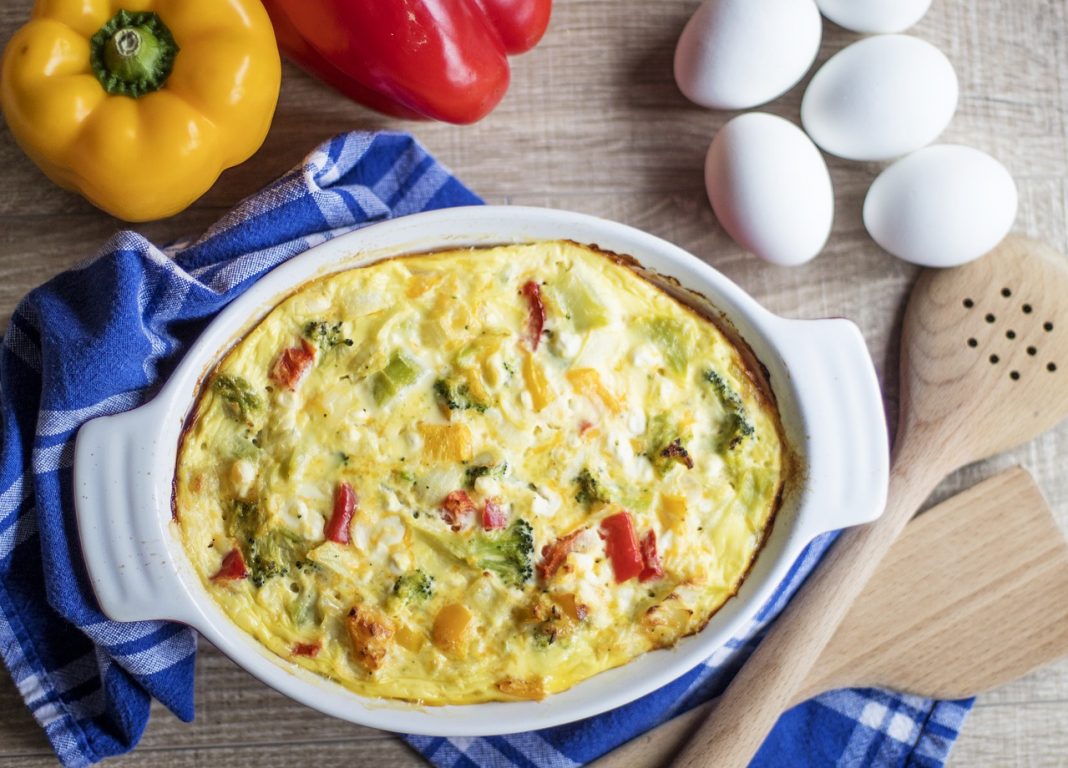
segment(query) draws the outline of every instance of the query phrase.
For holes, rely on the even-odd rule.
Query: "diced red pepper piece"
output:
[[[537,350],[543,331],[545,319],[545,310],[539,286],[535,281],[528,281],[523,285],[521,290],[529,304],[529,313],[528,328],[529,340],[532,350]]]
[[[468,518],[474,515],[478,509],[465,490],[457,490],[448,494],[441,505],[441,513],[443,518],[454,530],[458,530]]]
[[[604,519],[601,523],[601,531],[606,543],[606,552],[612,564],[617,583],[622,583],[640,574],[644,566],[636,535],[630,515],[626,512],[620,512]]]
[[[349,528],[358,500],[356,495],[350,484],[346,482],[339,482],[335,494],[333,512],[324,529],[325,536],[329,540],[341,544],[348,544],[350,540]]]
[[[213,581],[229,580],[240,580],[248,577],[248,571],[241,550],[235,547],[224,556],[219,570],[212,578]]]
[[[292,653],[297,656],[315,657],[321,648],[321,643],[317,640],[316,642],[307,644],[303,643],[295,643],[292,649]]]
[[[537,566],[538,573],[542,580],[549,580],[564,563],[573,547],[575,539],[584,531],[583,527],[571,533],[558,539],[554,543],[544,546],[542,550],[542,559]]]
[[[291,391],[295,390],[300,381],[310,368],[315,358],[316,349],[307,339],[301,339],[301,346],[288,348],[281,353],[274,363],[269,374],[270,379],[279,385]]]
[[[507,522],[505,513],[496,499],[486,499],[482,512],[482,525],[485,530],[497,530],[505,528]]]
[[[662,577],[664,573],[661,561],[657,551],[657,547],[655,531],[651,530],[642,538],[640,545],[641,555],[643,563],[643,568],[639,575],[639,581],[644,582]]]

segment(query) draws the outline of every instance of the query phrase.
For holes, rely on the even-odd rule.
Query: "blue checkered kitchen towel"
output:
[[[78,425],[91,418],[132,408],[150,398],[206,323],[264,272],[315,244],[370,223],[423,210],[481,202],[406,134],[350,132],[321,145],[299,167],[244,202],[196,240],[160,249],[130,231],[117,234],[97,258],[54,278],[22,300],[10,322],[0,354],[3,441],[0,468],[0,651],[17,687],[66,766],[81,766],[130,750],[141,738],[152,696],[185,721],[193,718],[195,634],[183,626],[160,622],[118,624],[101,615],[89,587],[79,551],[72,507],[72,450]],[[937,702],[868,690],[834,692],[787,713],[757,759],[759,765],[941,765],[971,703]],[[699,668],[638,702],[584,722],[535,733],[483,739],[408,738],[412,745],[438,766],[574,766],[586,761],[719,691],[759,634],[831,541],[816,542],[795,567],[788,582],[747,633]]]

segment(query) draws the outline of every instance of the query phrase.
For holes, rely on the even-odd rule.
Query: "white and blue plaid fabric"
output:
[[[160,249],[130,231],[115,235],[96,258],[60,275],[29,294],[13,314],[0,353],[0,410],[4,437],[0,457],[0,652],[19,690],[65,766],[83,766],[132,749],[148,720],[150,698],[156,698],[183,720],[192,720],[195,642],[191,629],[165,622],[116,623],[101,614],[88,584],[77,541],[72,502],[72,453],[77,428],[90,418],[133,408],[151,397],[207,322],[265,271],[314,245],[367,224],[430,209],[481,202],[405,133],[353,133],[338,136],[312,151],[303,164],[239,206],[199,238]],[[971,702],[937,702],[869,690],[835,692],[794,709],[783,718],[756,761],[761,765],[942,765]],[[472,739],[409,738],[410,743],[438,766],[573,766],[585,762],[720,690],[762,629],[830,543],[827,537],[809,548],[781,591],[748,631],[700,668],[633,704],[584,722],[531,734]]]

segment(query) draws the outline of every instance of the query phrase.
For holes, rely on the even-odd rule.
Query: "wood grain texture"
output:
[[[1062,599],[1068,592],[1068,547],[1036,486],[1024,470],[1015,468],[999,474],[937,506],[909,524],[849,612],[793,701],[797,702],[839,687],[885,687],[927,697],[963,699],[1014,679],[1053,660],[1068,658],[1068,606]],[[680,750],[715,703],[711,702],[679,716],[632,741],[592,764],[590,768],[658,768]],[[1011,519],[1002,514],[1008,505],[1015,510]]]
[[[201,230],[230,206],[294,164],[316,143],[337,131],[388,127],[412,130],[433,153],[490,202],[545,205],[592,213],[638,226],[681,245],[727,274],[772,310],[788,316],[844,315],[856,321],[869,341],[893,420],[897,404],[898,326],[915,269],[882,253],[865,235],[859,216],[864,193],[881,166],[829,160],[837,196],[835,228],[825,253],[806,266],[788,270],[772,268],[742,253],[717,225],[704,196],[701,163],[711,136],[731,115],[697,109],[679,95],[671,79],[672,46],[697,0],[557,0],[549,33],[537,50],[515,60],[513,85],[501,106],[481,124],[464,128],[388,120],[349,103],[287,65],[276,121],[264,146],[249,162],[226,173],[206,196],[181,216],[137,228],[157,243]],[[914,33],[946,50],[962,83],[959,111],[943,139],[988,150],[1007,165],[1020,187],[1019,232],[1039,237],[1068,253],[1068,6],[1064,0],[937,0]],[[318,716],[276,695],[206,647],[198,662],[198,720],[187,727],[156,707],[140,749],[115,763],[177,767],[223,757],[232,763],[291,764],[306,757],[313,742],[318,761],[351,765],[354,757],[387,766],[420,764],[419,759],[392,737]],[[27,290],[93,253],[120,225],[75,196],[53,188],[16,147],[5,126],[0,131],[0,326]],[[981,698],[954,753],[956,764],[968,766],[1062,765],[1068,746],[1068,662]],[[1033,472],[1063,530],[1068,530],[1068,479],[1062,471],[1068,451],[1068,426],[1064,425],[1033,444],[955,473],[935,493],[939,500],[1017,462]],[[4,675],[0,672],[0,767],[54,765],[45,741]],[[0,43],[27,17],[31,0],[8,0],[0,6]],[[859,36],[827,24],[820,62]],[[799,87],[765,109],[796,121],[803,89]]]

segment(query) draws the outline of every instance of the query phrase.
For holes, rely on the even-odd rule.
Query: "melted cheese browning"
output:
[[[175,505],[184,545],[206,588],[232,620],[276,654],[366,695],[440,704],[543,697],[699,630],[740,585],[771,523],[783,480],[785,455],[775,410],[748,376],[738,351],[717,327],[610,257],[573,243],[553,242],[407,257],[327,276],[286,299],[233,348],[208,379],[179,451]],[[602,521],[625,512],[634,537],[618,539]],[[357,498],[345,509],[346,483]]]

